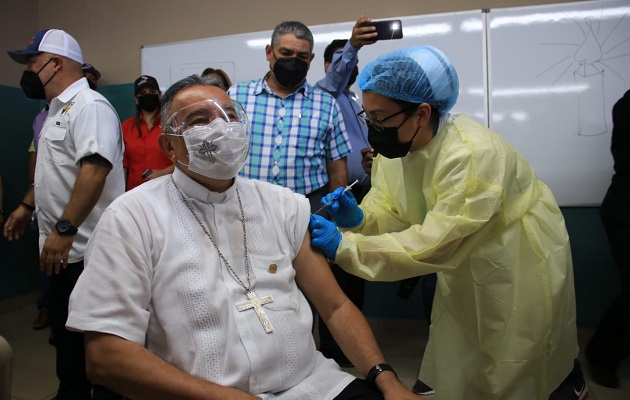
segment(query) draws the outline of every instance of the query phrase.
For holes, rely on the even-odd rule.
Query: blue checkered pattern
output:
[[[283,99],[273,92],[263,77],[262,79],[241,83],[230,88],[229,95],[242,104],[251,122],[252,130],[249,156],[240,174],[244,177],[266,181],[289,188],[298,193],[308,194],[328,184],[326,163],[347,156],[352,149],[346,132],[341,112],[334,98],[329,94],[306,83],[288,97]]]

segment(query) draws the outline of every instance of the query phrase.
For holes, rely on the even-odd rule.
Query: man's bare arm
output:
[[[23,235],[35,209],[34,190],[32,184],[29,184],[27,191],[21,203],[7,218],[3,230],[3,234],[6,239],[10,241],[17,240]]]
[[[151,400],[171,399],[209,400],[218,399],[224,400],[252,400],[256,397],[235,389],[215,384],[193,376],[176,368],[142,346],[117,336],[98,332],[85,332],[86,354],[86,365],[88,377],[92,382],[103,385],[127,397],[136,400],[146,399]]]
[[[80,229],[80,225],[89,214],[100,198],[108,175],[112,168],[111,164],[104,158],[96,154],[81,159],[81,168],[72,191],[70,199],[63,213],[58,218],[62,220],[68,220]],[[60,268],[67,265],[69,253],[73,240],[73,236],[60,236],[54,229],[47,237],[40,255],[40,269],[45,269],[49,275],[53,273],[59,273]]]
[[[310,234],[308,231],[300,250],[294,261],[294,267],[296,271],[296,281],[303,292],[312,302],[343,352],[358,370],[366,377],[373,365],[387,363],[380,349],[365,317],[347,297],[337,283],[324,256],[310,245]],[[419,398],[410,391],[404,387],[393,373],[386,370],[377,377],[376,383],[386,399],[409,400]]]
[[[73,225],[78,226],[82,223],[98,201],[101,195],[105,185],[106,179],[112,168],[111,163],[104,158],[97,154],[95,154],[84,158],[80,161],[81,169],[77,178],[69,201],[60,219],[67,219],[71,221]]]
[[[332,161],[327,162],[327,170],[329,181],[328,187],[330,192],[334,191],[336,188],[348,185],[348,179],[347,156],[339,159]]]

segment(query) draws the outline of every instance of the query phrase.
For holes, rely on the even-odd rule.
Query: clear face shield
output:
[[[177,161],[191,171],[213,179],[230,179],[236,176],[243,165],[248,155],[250,125],[243,108],[238,102],[230,99],[222,100],[207,99],[182,108],[170,116],[164,125],[163,130],[166,134],[183,137],[188,151],[189,164],[185,164],[179,160]]]
[[[164,132],[173,135],[184,136],[184,132],[194,127],[207,125],[220,118],[226,122],[237,122],[242,124],[246,127],[246,131],[249,132],[249,121],[241,104],[236,101],[231,99],[219,102],[213,99],[209,99],[200,101],[187,106],[173,113],[166,122]]]

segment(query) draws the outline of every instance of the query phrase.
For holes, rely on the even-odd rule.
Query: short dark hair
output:
[[[313,35],[307,26],[302,23],[298,21],[283,21],[275,27],[272,34],[271,43],[271,47],[274,49],[280,40],[280,36],[287,34],[292,34],[298,39],[304,39],[308,41],[310,45],[310,51],[313,52],[314,42]]]
[[[166,122],[170,117],[172,113],[171,107],[175,96],[178,93],[182,90],[195,86],[214,86],[220,88],[222,83],[219,79],[209,76],[191,75],[176,82],[167,89],[162,98],[161,103],[161,110],[162,120]],[[166,123],[162,125],[165,130],[166,127]]]
[[[332,62],[333,56],[336,51],[345,47],[345,46],[348,41],[348,39],[335,39],[327,46],[324,52],[324,61],[328,62]]]

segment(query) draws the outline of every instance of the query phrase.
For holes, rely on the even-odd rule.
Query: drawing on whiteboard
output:
[[[565,46],[571,52],[559,61],[538,75],[538,77],[558,67],[562,69],[560,73],[550,86],[549,91],[567,73],[572,74],[577,92],[577,136],[598,136],[608,133],[608,115],[605,102],[605,81],[612,79],[619,79],[623,82],[627,82],[618,70],[608,62],[622,57],[629,57],[630,53],[619,54],[619,50],[624,51],[623,44],[630,41],[627,35],[622,33],[622,23],[629,19],[630,9],[612,23],[608,21],[606,30],[602,26],[602,9],[599,17],[573,15],[568,17],[575,24],[581,35],[575,43],[542,43],[542,45]]]

